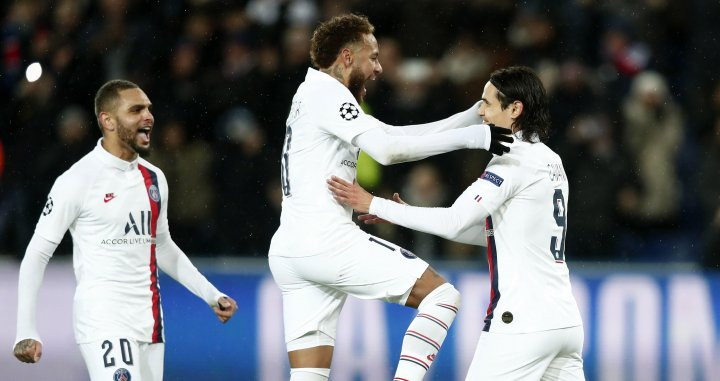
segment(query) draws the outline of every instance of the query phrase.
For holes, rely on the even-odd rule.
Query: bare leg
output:
[[[318,346],[315,347],[297,350],[288,352],[289,359],[291,368],[330,368],[334,346]]]
[[[327,381],[329,377],[330,367],[333,351],[333,346],[326,345],[297,350],[288,352],[291,368],[290,381]]]
[[[416,282],[411,292],[405,305],[417,309],[420,304],[428,294],[443,284],[448,282],[444,278],[437,273],[433,268],[429,266],[422,275]]]

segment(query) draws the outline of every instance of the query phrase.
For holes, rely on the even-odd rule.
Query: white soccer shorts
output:
[[[283,311],[286,343],[314,331],[320,331],[334,340],[336,335],[338,317],[348,294],[363,299],[378,299],[401,304],[404,295],[410,290],[428,267],[427,263],[409,251],[389,242],[368,234],[366,239],[341,252],[304,257],[292,257],[270,256],[269,261],[271,272],[283,295]]]
[[[504,334],[489,332],[481,332],[472,362],[465,381],[504,380],[550,380],[575,381],[584,380],[582,353],[584,337],[582,326],[573,327],[523,334]]]
[[[89,372],[91,381],[162,381],[164,365],[164,343],[154,343],[138,342],[134,340],[122,338],[108,338],[108,339],[79,344],[79,347]]]

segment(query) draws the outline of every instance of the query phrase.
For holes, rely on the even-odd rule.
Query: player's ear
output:
[[[98,119],[102,127],[103,131],[113,131],[115,128],[115,122],[113,117],[107,112],[101,112],[99,115]]]
[[[349,47],[345,47],[341,50],[340,54],[340,58],[342,63],[344,67],[349,67],[352,65],[353,59],[353,52]]]
[[[519,117],[524,109],[524,106],[522,102],[517,100],[512,103],[511,108],[511,118],[515,119],[515,118]]]

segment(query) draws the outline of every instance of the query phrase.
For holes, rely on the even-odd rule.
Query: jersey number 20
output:
[[[556,262],[561,263],[565,261],[565,245],[566,223],[567,218],[564,197],[561,189],[555,189],[553,197],[554,212],[553,215],[557,226],[562,228],[562,234],[560,237],[554,236],[551,237],[550,246],[550,250]]]
[[[127,365],[132,366],[133,364],[133,358],[130,344],[127,339],[121,338],[123,339],[119,339],[120,349],[122,361]],[[113,348],[113,343],[109,340],[105,340],[102,344],[102,349],[105,350],[103,357],[103,362],[105,367],[112,367],[116,365],[115,357],[111,355]]]

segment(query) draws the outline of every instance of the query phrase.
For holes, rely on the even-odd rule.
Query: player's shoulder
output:
[[[58,177],[57,181],[61,181],[84,185],[93,181],[102,168],[103,165],[101,161],[97,159],[94,151],[91,151],[84,156]]]
[[[142,157],[138,157],[138,165],[140,165],[144,167],[153,173],[160,178],[164,180],[165,178],[164,172],[157,166],[153,164],[146,159]]]
[[[341,104],[347,102],[357,104],[349,89],[336,79],[327,74],[317,70],[309,69],[305,80],[298,91],[298,96],[306,103],[322,106],[327,105],[331,105],[335,103]]]
[[[512,174],[521,177],[525,177],[529,174],[535,173],[539,167],[546,165],[546,163],[560,160],[558,154],[556,154],[542,142],[526,141],[521,139],[516,136],[514,141],[510,146],[510,151],[501,156],[494,156],[488,165],[488,168],[493,168],[508,174]]]
[[[51,193],[58,194],[62,194],[66,197],[82,197],[97,179],[102,169],[102,163],[94,156],[94,152],[92,151],[75,163],[63,173],[57,177],[52,187]]]

